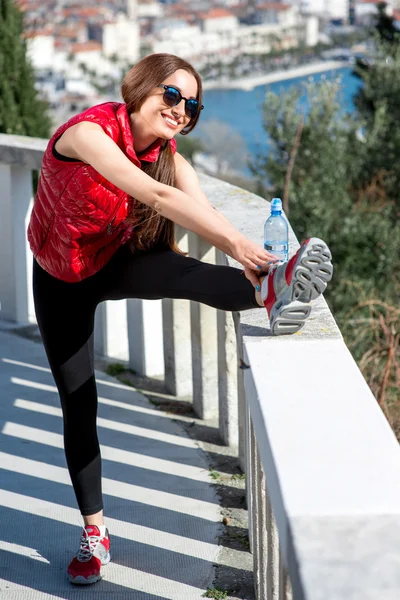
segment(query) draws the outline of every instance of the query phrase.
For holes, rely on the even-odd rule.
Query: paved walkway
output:
[[[148,399],[103,373],[96,373],[100,400],[98,424],[103,460],[103,485],[108,525],[112,540],[112,563],[104,568],[105,578],[94,586],[82,588],[70,585],[66,578],[66,567],[77,548],[82,523],[70,483],[62,447],[62,423],[57,392],[41,345],[0,330],[0,597],[6,600],[94,599],[171,600],[193,600],[201,598],[208,587],[212,587],[213,566],[219,554],[218,535],[221,531],[221,514],[217,496],[212,485],[204,452],[190,439],[176,420],[154,409]]]

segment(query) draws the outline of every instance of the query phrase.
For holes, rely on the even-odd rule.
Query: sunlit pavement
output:
[[[66,468],[62,439],[62,422],[58,396],[41,344],[0,330],[0,596],[6,600],[39,600],[79,598],[150,600],[189,600],[201,598],[207,587],[212,587],[213,566],[219,554],[218,535],[221,531],[218,499],[212,486],[204,453],[179,425],[179,415],[171,417],[154,409],[145,397],[103,373],[97,373],[99,400],[98,428],[103,460],[103,487],[107,525],[111,536],[112,562],[103,569],[104,579],[93,586],[72,586],[67,580],[66,569],[78,546],[82,523]]]

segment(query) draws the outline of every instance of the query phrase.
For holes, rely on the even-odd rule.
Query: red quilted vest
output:
[[[80,161],[62,161],[53,154],[53,147],[62,134],[71,126],[82,121],[89,121],[99,124],[136,166],[141,167],[141,161],[154,162],[158,159],[162,139],[158,139],[138,158],[134,150],[129,117],[124,103],[108,102],[91,108],[75,116],[57,130],[51,138],[44,154],[38,187],[28,229],[28,239],[33,255],[42,268],[56,278],[69,282],[77,282],[94,274],[104,266],[120,246],[128,240],[131,234],[131,229],[125,221],[131,207],[132,199],[123,191],[104,178],[91,166]],[[176,152],[176,143],[174,139],[170,141],[173,152]]]

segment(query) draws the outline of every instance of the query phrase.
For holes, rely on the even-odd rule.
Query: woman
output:
[[[64,438],[67,463],[79,507],[85,523],[78,553],[69,566],[67,575],[73,584],[90,584],[101,579],[101,565],[110,561],[110,539],[104,524],[101,488],[101,460],[96,428],[97,397],[93,361],[93,333],[95,309],[100,302],[125,298],[187,298],[227,311],[243,310],[265,305],[275,334],[298,331],[311,311],[308,302],[323,292],[332,274],[331,255],[325,243],[315,237],[305,243],[287,265],[276,266],[265,276],[275,257],[237,231],[219,212],[212,208],[201,189],[193,167],[176,151],[175,135],[189,133],[197,123],[202,107],[202,87],[199,75],[190,64],[173,55],[155,54],[145,58],[129,71],[122,84],[123,103],[109,102],[84,111],[60,127],[50,140],[44,156],[38,188],[27,236],[35,258],[33,282],[36,314],[49,362],[59,391],[64,419]],[[239,262],[245,270],[207,264],[185,256],[175,245],[173,222],[195,232]]]

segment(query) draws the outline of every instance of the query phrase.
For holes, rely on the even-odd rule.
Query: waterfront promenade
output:
[[[303,65],[285,70],[279,70],[247,78],[242,78],[233,80],[227,79],[215,81],[205,81],[203,84],[203,90],[222,89],[232,89],[251,90],[258,86],[281,81],[302,77],[319,73],[343,68],[347,63],[340,61],[318,61],[307,65]]]

